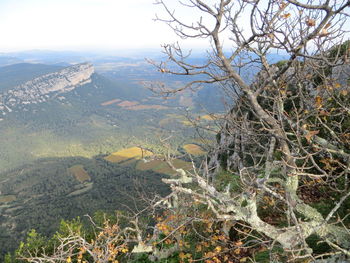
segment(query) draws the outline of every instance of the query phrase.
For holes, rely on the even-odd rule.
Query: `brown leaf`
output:
[[[316,22],[314,19],[308,18],[309,19],[305,19],[307,20],[305,21],[308,27],[309,26],[310,27],[315,26]]]
[[[280,8],[283,9],[287,6],[287,3],[283,2],[280,4]]]
[[[310,144],[310,142],[313,136],[317,135],[319,132],[319,130],[315,130],[317,131],[308,131],[306,135],[305,136],[305,137]]]
[[[238,248],[234,250],[234,252],[236,255],[240,254],[241,250],[242,249]]]
[[[341,95],[345,96],[349,93],[348,92],[347,90],[343,90],[339,93],[341,93]]]
[[[330,116],[330,113],[329,112],[324,110],[320,110],[319,115],[322,116]]]
[[[325,36],[329,35],[329,33],[327,29],[325,28],[324,27],[321,31],[319,36],[321,37],[325,37]]]
[[[323,101],[322,97],[318,96],[316,96],[315,101],[316,106],[317,108],[321,108],[322,107],[322,103]]]
[[[290,17],[292,15],[290,13],[286,13],[280,16],[285,19],[286,19]]]

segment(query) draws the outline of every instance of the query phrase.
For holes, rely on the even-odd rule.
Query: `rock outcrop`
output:
[[[15,107],[31,104],[35,104],[44,102],[60,94],[71,91],[80,86],[91,82],[91,76],[94,72],[94,68],[92,64],[88,63],[83,63],[68,67],[56,72],[47,74],[10,89],[0,95],[0,114],[4,115],[9,112],[12,112]]]

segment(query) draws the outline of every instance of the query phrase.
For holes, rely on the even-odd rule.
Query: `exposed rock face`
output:
[[[34,104],[44,102],[51,98],[63,93],[69,92],[77,87],[85,84],[91,82],[91,75],[95,72],[91,63],[82,63],[65,68],[59,71],[41,76],[11,89],[1,94],[0,95],[0,114],[4,115],[8,112],[11,112],[14,107],[30,104]]]

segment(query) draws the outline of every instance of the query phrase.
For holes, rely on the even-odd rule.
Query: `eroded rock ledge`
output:
[[[91,82],[91,76],[94,72],[94,68],[92,64],[88,63],[83,63],[75,65],[63,69],[59,71],[43,75],[25,83],[10,89],[0,95],[0,114],[5,115],[9,112],[13,111],[13,108],[23,105],[34,104],[44,102],[56,95],[71,91],[77,87],[85,84]]]

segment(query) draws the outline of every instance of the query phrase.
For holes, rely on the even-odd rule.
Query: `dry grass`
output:
[[[164,161],[158,160],[153,160],[146,162],[145,162],[141,160],[137,163],[136,168],[138,170],[146,171],[147,170],[153,170],[158,168],[156,167],[158,167],[164,163]]]
[[[105,106],[120,102],[122,100],[118,99],[113,99],[115,100],[112,100],[101,103],[101,106]]]
[[[175,175],[176,173],[165,161],[159,160],[154,160],[146,162],[143,161],[139,161],[136,166],[136,169],[144,171],[149,170],[151,170],[155,172],[171,176],[171,175]],[[175,168],[180,169],[180,168],[186,170],[192,170],[192,164],[183,160],[175,159],[171,161]]]
[[[0,204],[3,203],[11,202],[16,200],[17,199],[15,195],[7,195],[3,196],[0,196]]]
[[[86,181],[90,181],[91,179],[91,178],[88,173],[87,173],[82,165],[77,165],[73,166],[68,169],[69,171],[76,179],[77,180],[82,183]]]
[[[182,124],[186,126],[194,127],[195,125],[195,124],[188,120],[185,120],[181,121]]]
[[[177,121],[171,118],[166,118],[161,120],[160,120],[158,124],[161,126],[165,126],[175,121]]]
[[[119,103],[118,106],[123,107],[129,107],[134,106],[139,104],[139,102],[135,101],[123,101]]]
[[[106,157],[105,156],[105,160],[115,163],[120,163],[130,159],[141,159],[145,157],[153,155],[153,153],[139,147],[132,147],[130,148],[124,149],[117,152],[115,152]]]
[[[202,118],[201,119],[209,121],[212,121],[218,119],[213,115],[204,115],[200,117]]]
[[[168,107],[160,105],[137,105],[133,106],[127,107],[127,109],[132,110],[149,110],[147,109],[161,110],[168,109]]]
[[[183,149],[189,154],[197,156],[202,155],[206,154],[204,153],[206,152],[202,149],[203,148],[195,144],[187,144],[183,146]]]

